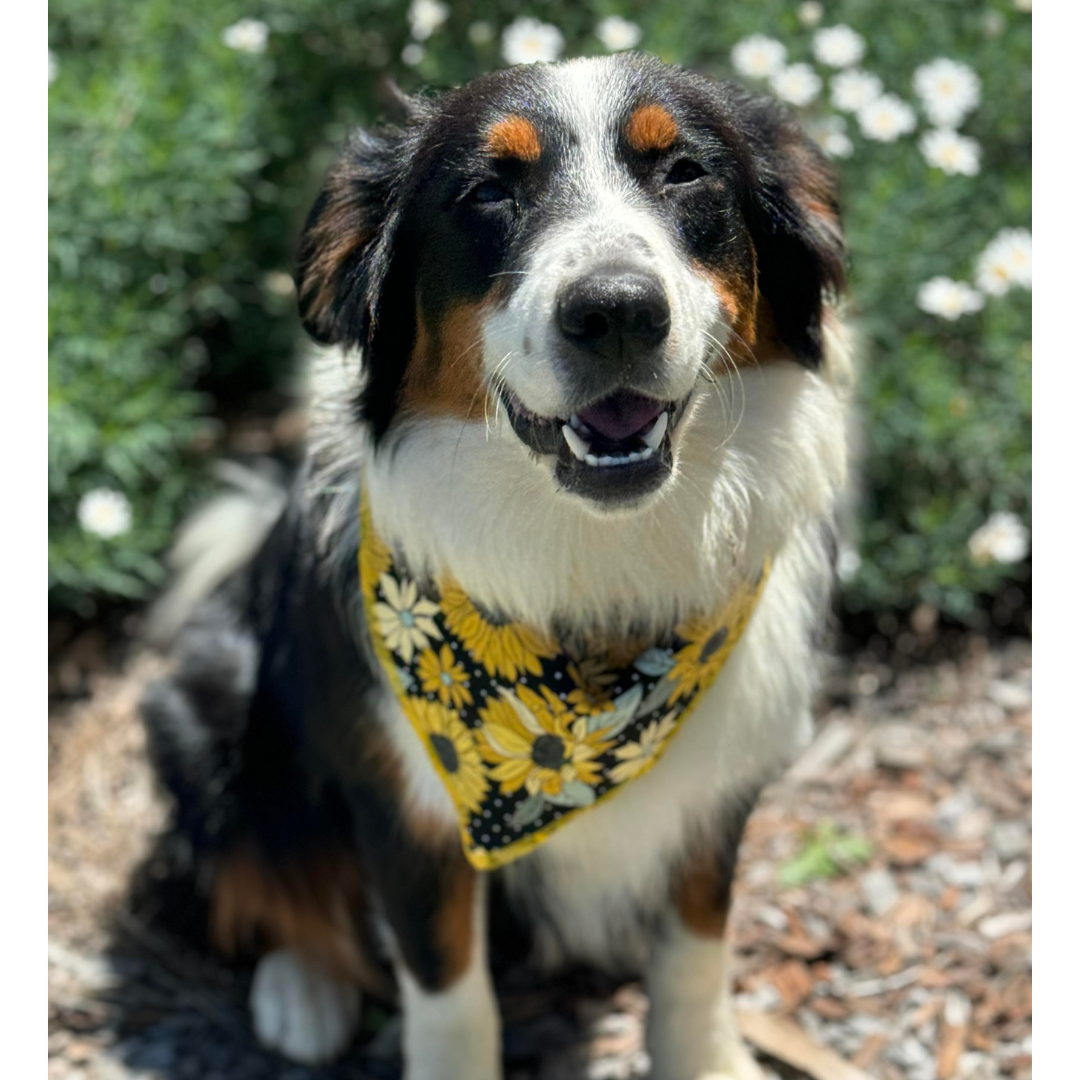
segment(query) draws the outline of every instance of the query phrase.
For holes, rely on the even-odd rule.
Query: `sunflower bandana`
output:
[[[361,510],[360,577],[369,638],[406,715],[420,737],[457,808],[465,856],[476,869],[493,870],[534,849],[561,826],[650,769],[725,664],[754,611],[768,575],[768,564],[726,604],[708,615],[688,618],[662,639],[597,644],[573,635],[557,638],[479,606],[449,577],[437,583],[414,579],[375,532],[365,500]]]

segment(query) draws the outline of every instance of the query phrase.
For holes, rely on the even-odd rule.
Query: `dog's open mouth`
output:
[[[557,455],[555,477],[565,489],[601,502],[623,503],[635,500],[660,486],[672,471],[672,436],[690,401],[689,395],[678,402],[662,401],[627,390],[617,391],[565,418],[545,418],[532,413],[507,389],[502,396],[515,432],[525,445],[537,453]]]

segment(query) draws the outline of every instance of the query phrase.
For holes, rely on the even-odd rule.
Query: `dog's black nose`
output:
[[[557,322],[564,336],[579,348],[610,360],[630,359],[652,351],[666,339],[670,324],[670,308],[660,280],[646,272],[617,268],[596,271],[574,281],[564,288],[557,301]]]

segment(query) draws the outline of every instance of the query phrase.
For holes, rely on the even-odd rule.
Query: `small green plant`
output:
[[[857,865],[867,862],[873,853],[873,845],[863,837],[841,832],[833,822],[827,820],[818,824],[814,831],[806,836],[804,845],[800,853],[783,865],[778,873],[778,883],[786,888],[799,886],[817,880],[832,878],[851,872]]]

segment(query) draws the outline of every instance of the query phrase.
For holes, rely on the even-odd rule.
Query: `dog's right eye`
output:
[[[489,204],[502,202],[513,199],[511,192],[502,184],[492,179],[479,184],[469,192],[469,199],[474,202]]]

